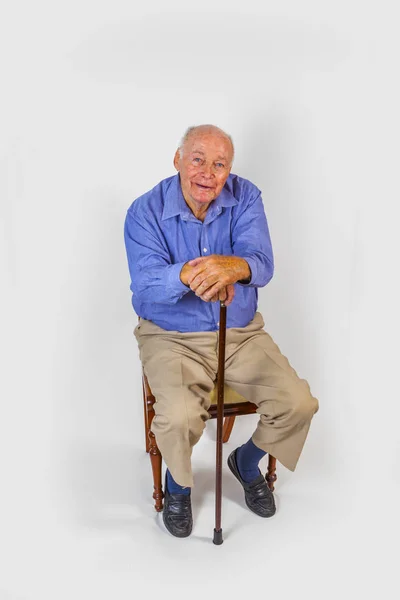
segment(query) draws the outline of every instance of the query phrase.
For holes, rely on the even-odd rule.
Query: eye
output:
[[[219,162],[220,163],[216,163],[216,166],[219,168],[224,168],[224,164]]]
[[[193,162],[197,162],[199,164],[201,162],[201,158],[197,157],[195,157],[194,159],[193,157]]]

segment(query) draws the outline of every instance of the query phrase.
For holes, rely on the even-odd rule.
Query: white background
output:
[[[395,2],[237,1],[190,3],[176,0],[136,3],[132,0],[48,2],[8,2],[0,17],[1,73],[0,199],[1,323],[2,357],[0,441],[0,599],[139,598],[143,595],[213,597],[218,593],[314,598],[358,597],[380,593],[383,598],[398,598],[396,549],[399,533],[399,264],[399,41]],[[295,474],[279,467],[276,493],[278,514],[264,522],[245,510],[238,485],[224,469],[223,547],[212,545],[215,422],[210,423],[193,456],[196,484],[193,494],[195,525],[192,537],[182,541],[168,536],[152,507],[150,465],[144,450],[140,373],[123,236],[124,217],[131,201],[174,172],[172,160],[179,139],[188,125],[212,122],[230,132],[237,148],[233,171],[253,181],[262,190],[274,249],[277,274],[260,295],[260,308],[270,334],[321,403]],[[224,455],[251,435],[256,416],[238,421]]]

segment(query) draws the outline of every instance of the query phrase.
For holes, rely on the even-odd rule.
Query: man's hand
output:
[[[202,300],[207,301],[215,302],[219,300],[224,302],[227,307],[232,301],[234,297],[235,292],[233,284],[229,284],[220,288],[218,292],[211,297],[207,294],[203,294],[199,296]],[[190,287],[189,282],[189,278],[194,274],[195,270],[195,266],[191,266],[190,263],[199,260],[195,259],[187,263],[182,267],[180,274],[180,278],[183,284]]]
[[[214,295],[211,299],[211,302],[222,301],[227,307],[231,303],[234,297],[235,293],[234,285],[232,284],[231,284],[221,289],[218,294]],[[210,300],[206,299],[204,295],[200,298],[206,301]]]
[[[187,276],[187,284],[198,296],[207,301],[213,299],[222,289],[226,289],[238,281],[250,277],[251,273],[249,266],[246,260],[240,257],[219,255],[212,255],[208,257],[200,257],[192,260],[187,263],[188,266],[193,267],[191,272]]]

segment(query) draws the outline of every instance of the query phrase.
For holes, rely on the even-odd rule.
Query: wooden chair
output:
[[[154,486],[153,497],[155,501],[155,510],[159,512],[163,510],[162,469],[162,457],[156,442],[155,436],[151,430],[151,426],[152,420],[155,414],[153,406],[156,400],[150,388],[146,375],[142,372],[144,407],[145,437],[146,451],[150,456],[153,474]],[[256,411],[256,405],[246,400],[232,389],[225,385],[224,392],[224,412],[223,441],[225,444],[229,439],[234,423],[236,417],[248,414],[254,414]],[[274,489],[274,484],[277,478],[276,473],[276,458],[268,454],[268,469],[265,478],[272,492]],[[216,418],[217,414],[217,405],[216,386],[211,395],[211,405],[208,412],[211,418]]]

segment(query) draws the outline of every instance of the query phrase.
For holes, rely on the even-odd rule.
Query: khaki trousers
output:
[[[210,393],[214,387],[217,373],[218,332],[181,332],[164,330],[148,320],[141,319],[134,332],[138,342],[141,361],[156,401],[152,429],[164,460],[176,482],[183,486],[193,486],[191,455],[193,447],[199,440],[209,416],[207,410],[210,405]],[[307,381],[299,377],[268,333],[263,330],[264,322],[261,314],[257,312],[253,320],[244,328],[227,328],[226,346],[225,383],[247,400],[256,404],[260,418],[252,439],[255,445],[276,457],[284,466],[293,471],[299,458],[314,414],[318,409],[318,401],[311,393]]]

